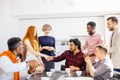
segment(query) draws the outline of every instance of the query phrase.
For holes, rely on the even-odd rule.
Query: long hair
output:
[[[35,28],[37,27],[33,26],[29,26],[23,39],[23,43],[25,46],[25,41],[27,38],[30,42],[34,50],[35,50],[34,41],[35,39],[38,44],[38,36],[37,32],[35,36],[34,37]],[[36,46],[39,48],[37,44]]]

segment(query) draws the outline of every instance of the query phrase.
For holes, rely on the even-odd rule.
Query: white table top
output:
[[[63,75],[56,80],[93,80],[93,78],[91,77],[82,77],[84,76],[76,77],[66,77]]]

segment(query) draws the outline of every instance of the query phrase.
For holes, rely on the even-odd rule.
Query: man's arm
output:
[[[70,70],[75,71],[79,71],[81,69],[79,67],[71,66],[70,65]]]
[[[67,53],[65,52],[63,53],[59,56],[55,57],[51,56],[47,57],[47,59],[45,60],[49,61],[53,60],[54,62],[58,62],[63,60],[67,58],[66,57]]]
[[[14,72],[21,71],[25,69],[28,69],[28,67],[26,63],[27,62],[15,63],[11,62],[11,60],[6,56],[4,56],[0,58],[0,68],[5,72]]]
[[[100,35],[99,40],[99,44],[103,44],[104,42],[103,36]]]
[[[96,76],[100,76],[107,72],[110,72],[110,67],[108,66],[113,64],[106,64],[108,63],[100,64],[100,67],[97,67],[95,70],[94,67],[93,67],[91,62],[89,58],[90,57],[86,57],[85,60],[87,64],[87,68],[89,69],[87,69],[91,76],[95,77]],[[96,63],[95,66],[97,66]]]
[[[89,56],[85,57],[85,60],[87,64],[86,63],[86,67],[91,76],[94,77],[94,69],[92,65],[92,63]]]
[[[88,71],[93,78],[95,74],[94,73],[94,69],[92,65],[92,63],[86,65],[88,65]]]
[[[54,57],[53,61],[56,62],[58,62],[66,59],[66,57],[67,53],[65,52],[63,53],[59,56],[58,57]]]
[[[88,46],[87,39],[85,43],[83,47],[82,45],[82,51],[86,50],[86,49]]]

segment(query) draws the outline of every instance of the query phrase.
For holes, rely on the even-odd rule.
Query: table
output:
[[[66,72],[64,71],[55,71],[52,75],[50,78],[49,76],[50,80],[92,80],[94,79],[87,74],[86,73],[85,71],[82,71],[82,75],[78,77],[77,76],[75,71],[71,71],[70,75],[68,76]],[[46,72],[42,72],[44,73],[31,75],[29,79],[27,80],[41,80],[41,77],[47,77]],[[22,79],[20,80],[26,80],[24,79],[26,78]]]

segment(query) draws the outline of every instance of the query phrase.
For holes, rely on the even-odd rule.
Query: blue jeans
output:
[[[119,72],[120,72],[120,69],[116,69],[115,67],[114,71]]]

